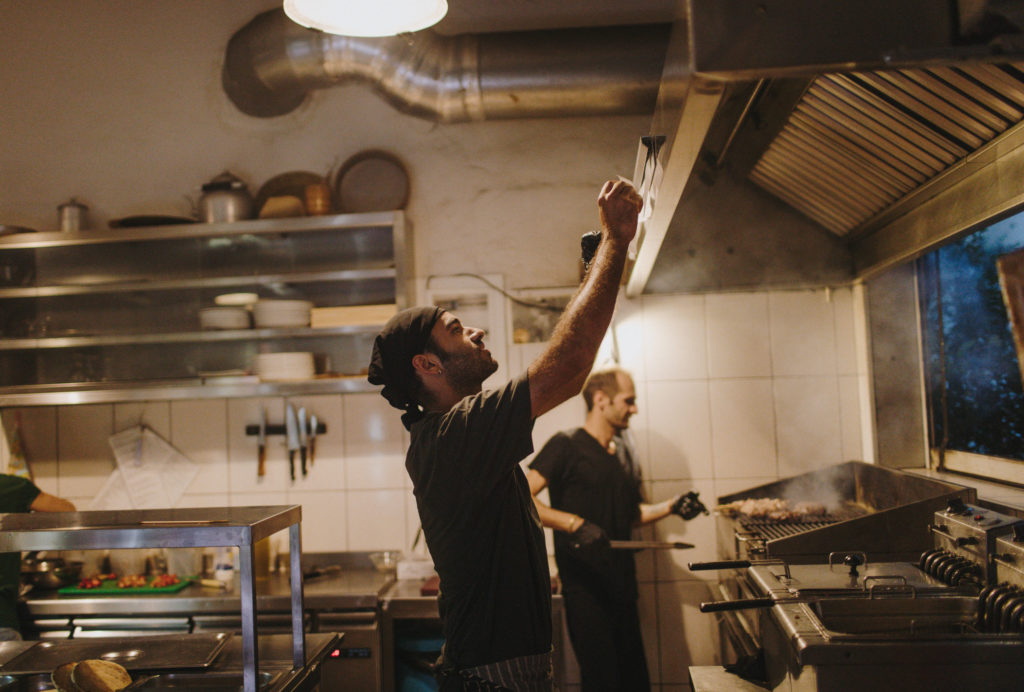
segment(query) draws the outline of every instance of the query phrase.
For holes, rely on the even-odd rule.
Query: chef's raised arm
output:
[[[611,320],[629,245],[636,232],[638,215],[642,207],[642,199],[630,184],[621,180],[605,182],[598,199],[603,238],[583,282],[559,319],[548,347],[528,368],[532,415],[536,418],[578,393],[591,369],[599,347]]]

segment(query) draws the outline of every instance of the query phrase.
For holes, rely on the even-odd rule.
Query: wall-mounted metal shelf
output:
[[[395,267],[376,268],[344,269],[333,271],[279,274],[220,276],[197,279],[153,281],[147,280],[112,281],[101,283],[74,285],[60,285],[33,287],[0,288],[0,299],[11,298],[32,298],[109,293],[123,293],[145,291],[227,288],[243,286],[261,287],[284,283],[295,284],[321,282],[362,281],[377,279],[395,279]]]
[[[369,384],[364,376],[329,378],[290,382],[261,382],[254,376],[242,377],[218,377],[177,380],[123,383],[91,383],[42,386],[10,387],[0,389],[0,408],[112,403],[121,402],[218,398],[285,397],[324,394],[348,394],[378,391],[379,387]]]
[[[16,351],[36,349],[61,349],[92,346],[119,345],[193,343],[230,341],[247,341],[307,337],[317,338],[357,334],[377,334],[382,325],[352,325],[332,328],[276,328],[233,330],[214,330],[197,332],[128,334],[84,336],[69,336],[17,339],[0,339],[0,351]]]
[[[332,377],[320,380],[319,375],[359,373],[365,369],[379,324],[313,328],[200,329],[199,312],[223,293],[256,293],[259,298],[304,299],[318,308],[386,304],[406,307],[412,295],[410,247],[402,211],[372,213],[63,233],[18,234],[0,238],[0,407],[193,398],[289,395],[304,393],[373,391],[364,378]],[[256,354],[287,351],[314,352],[319,378],[305,382],[272,383],[246,378],[207,377],[211,373],[252,373]]]

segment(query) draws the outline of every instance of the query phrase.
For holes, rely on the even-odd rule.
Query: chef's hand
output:
[[[694,490],[684,494],[680,494],[673,502],[670,508],[670,512],[679,516],[686,520],[690,520],[701,514],[709,514],[709,511],[699,499],[699,494]]]
[[[624,181],[607,181],[604,185],[598,199],[598,203],[601,223],[607,236],[627,245],[633,238],[637,230],[638,217],[643,205],[643,201],[632,185]]]
[[[608,557],[610,546],[609,538],[601,527],[591,522],[585,520],[576,530],[569,534],[570,546],[585,559],[592,561],[600,561]]]

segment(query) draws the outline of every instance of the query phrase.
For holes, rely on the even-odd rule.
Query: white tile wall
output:
[[[605,358],[616,345],[620,362],[635,375],[640,410],[630,428],[643,465],[649,499],[654,502],[695,488],[709,507],[716,498],[793,474],[856,458],[870,460],[873,447],[863,302],[861,288],[832,290],[756,292],[695,296],[648,296],[635,300],[621,299],[615,317],[616,338],[605,343]],[[200,474],[186,491],[179,506],[208,506],[300,503],[303,507],[303,548],[312,551],[392,549],[410,547],[419,524],[403,458],[409,439],[395,410],[375,393],[296,398],[291,403],[316,413],[327,428],[307,477],[290,480],[283,436],[268,438],[266,477],[256,478],[256,437],[244,435],[244,427],[258,422],[261,407],[272,424],[284,422],[284,398],[185,401],[20,409],[26,451],[40,487],[86,505],[115,465],[106,439],[115,431],[143,422],[200,465]],[[652,676],[660,690],[688,690],[687,666],[719,662],[715,618],[698,612],[696,604],[711,597],[707,581],[715,575],[689,573],[686,562],[715,557],[714,520],[703,516],[687,523],[673,516],[641,532],[644,537],[695,543],[695,550],[638,554],[642,617]],[[537,449],[556,431],[580,425],[585,415],[579,396],[536,421],[533,440]],[[509,345],[509,371],[518,374],[541,349],[542,345]],[[9,432],[17,411],[4,411],[4,426]]]
[[[643,327],[643,355],[647,380],[680,379],[698,379],[707,377],[707,345],[704,300],[701,296],[656,296],[643,299],[643,311],[641,323]]]
[[[789,476],[842,462],[842,442],[839,399],[839,384],[837,375],[805,377],[781,377],[774,380],[774,394],[777,423],[778,463],[780,476]]]
[[[777,473],[775,418],[772,387],[772,380],[768,378],[712,379],[709,384],[712,434],[712,447],[715,477],[730,478],[768,475]]]
[[[768,302],[767,295],[762,293],[754,294],[740,293],[707,296],[708,340],[708,366],[710,378],[755,377],[771,376],[772,371]]]
[[[707,380],[692,381],[659,381],[647,383],[645,407],[635,419],[634,437],[647,438],[647,454],[641,457],[646,478],[666,479],[713,478],[711,414],[708,406],[709,389]]]
[[[838,292],[824,291],[796,291],[772,292],[768,294],[772,351],[773,376],[823,375],[835,375],[837,370],[836,335],[833,294]]]

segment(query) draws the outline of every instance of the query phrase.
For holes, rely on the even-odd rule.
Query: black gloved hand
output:
[[[610,545],[608,536],[601,527],[591,522],[585,520],[576,530],[569,534],[569,542],[574,551],[578,553],[581,558],[592,563],[600,563],[609,559]]]
[[[699,493],[691,490],[689,493],[681,494],[671,505],[670,512],[679,516],[686,520],[690,520],[701,514],[709,515],[709,511],[699,499]]]
[[[609,540],[604,530],[599,526],[591,522],[584,520],[576,530],[569,534],[570,545],[575,549],[593,548],[602,546],[606,548],[610,547]]]

